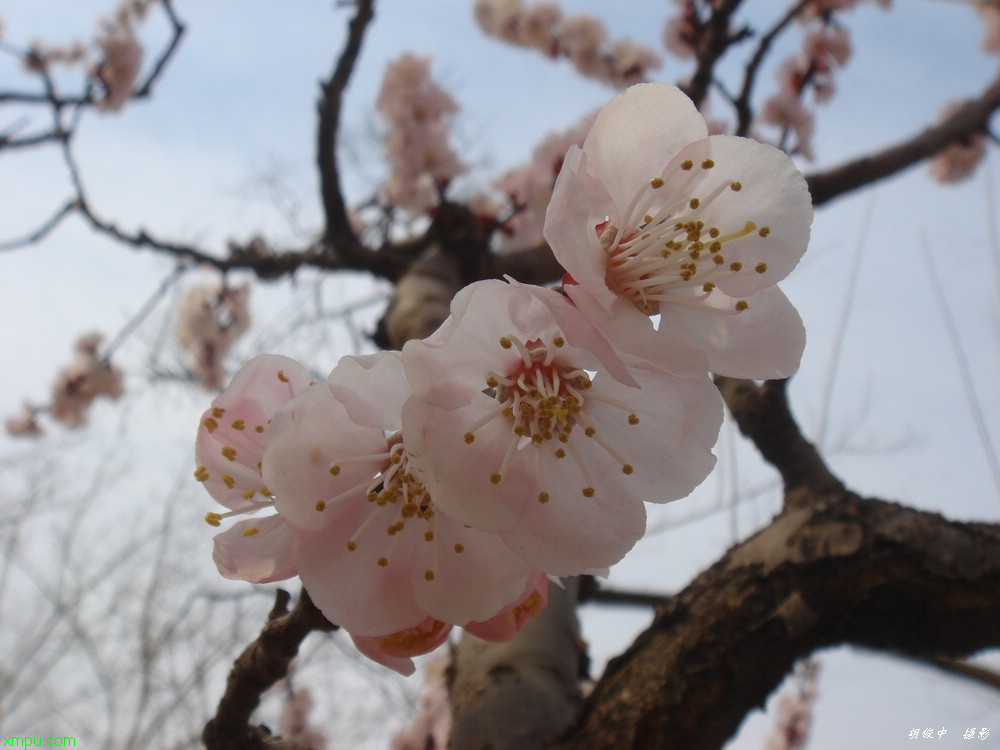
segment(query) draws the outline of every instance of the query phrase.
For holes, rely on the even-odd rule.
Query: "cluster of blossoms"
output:
[[[527,165],[510,171],[501,176],[493,185],[507,198],[510,216],[501,226],[500,252],[512,252],[536,246],[543,241],[542,231],[547,207],[551,199],[554,183],[562,167],[563,160],[569,147],[575,145],[581,145],[594,120],[594,115],[590,115],[577,125],[562,133],[549,136],[534,149],[531,160]],[[491,206],[490,214],[495,215],[501,210]]]
[[[520,0],[477,0],[473,10],[477,21],[484,32],[509,43],[528,48],[536,49],[553,58],[566,57],[578,72],[618,87],[623,87],[647,79],[649,71],[660,67],[660,60],[652,50],[626,39],[613,43],[609,42],[607,29],[599,19],[582,14],[564,17],[557,5],[541,2],[525,8]]]
[[[85,422],[88,409],[95,399],[102,396],[112,399],[118,399],[124,392],[123,377],[121,371],[111,365],[105,357],[99,356],[101,335],[95,332],[81,337],[75,344],[75,361],[68,367],[61,371],[52,387],[51,402],[45,410],[50,416],[68,427],[78,427]],[[37,419],[38,412],[44,409],[27,405],[22,416],[8,419],[5,426],[8,433],[15,436],[36,436],[43,433]]]
[[[569,148],[546,217],[544,235],[567,272],[563,291],[489,279],[474,283],[454,297],[449,318],[428,339],[408,341],[401,351],[344,357],[324,381],[314,382],[304,366],[284,357],[264,354],[247,364],[204,414],[197,435],[195,476],[228,512],[207,514],[209,524],[247,515],[215,538],[214,559],[223,575],[260,583],[298,575],[322,613],[349,632],[362,653],[401,672],[413,671],[411,657],[439,646],[455,625],[487,640],[506,640],[545,605],[550,579],[604,571],[623,557],[645,532],[645,502],[666,502],[687,496],[714,467],[713,448],[722,419],[722,403],[708,373],[755,378],[784,377],[797,367],[805,336],[798,315],[774,284],[794,267],[808,242],[811,207],[806,184],[788,157],[770,146],[730,136],[708,136],[704,121],[688,98],[667,84],[642,84],[628,89],[599,112],[583,145]]]
[[[795,151],[811,158],[812,150],[811,143],[814,127],[814,117],[802,101],[807,88],[811,90],[816,103],[827,102],[834,93],[834,72],[845,65],[852,53],[847,28],[833,22],[828,13],[818,27],[804,35],[802,52],[787,59],[778,69],[779,90],[765,101],[758,116],[758,123],[775,126],[795,136]]]
[[[141,68],[143,48],[135,33],[134,22],[144,19],[149,7],[160,0],[122,0],[112,16],[99,20],[100,31],[94,41],[101,58],[89,66],[89,74],[101,85],[102,94],[95,106],[99,111],[114,112],[120,110],[133,94]],[[47,73],[54,64],[69,66],[87,63],[91,56],[88,46],[80,40],[66,45],[53,45],[36,39],[23,57],[23,65],[28,72]]]
[[[451,180],[466,170],[448,143],[450,128],[449,117],[457,111],[457,105],[449,95],[430,79],[430,58],[407,54],[388,66],[376,102],[376,110],[388,121],[389,129],[386,139],[386,149],[392,171],[382,190],[384,201],[420,214],[438,203],[440,195]]]
[[[247,330],[250,320],[248,305],[249,297],[249,287],[245,285],[235,288],[216,286],[196,286],[186,291],[179,301],[176,333],[178,341],[191,357],[193,371],[207,390],[216,390],[221,387],[224,359],[235,340]]]

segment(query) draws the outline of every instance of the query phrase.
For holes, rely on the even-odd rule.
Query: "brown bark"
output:
[[[986,647],[1000,645],[1000,525],[949,522],[940,516],[841,491],[817,495],[803,489],[792,494],[784,511],[764,530],[732,550],[658,610],[654,622],[623,655],[611,662],[584,706],[577,725],[557,747],[564,749],[637,748],[708,749],[720,747],[733,735],[749,710],[761,705],[798,659],[820,648],[841,644],[852,644],[919,657],[963,656]]]

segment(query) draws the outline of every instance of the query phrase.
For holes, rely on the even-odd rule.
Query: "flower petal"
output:
[[[291,528],[279,515],[241,521],[214,537],[213,558],[221,574],[226,578],[244,580],[253,583],[266,583],[289,578],[296,575],[295,554],[296,545]]]

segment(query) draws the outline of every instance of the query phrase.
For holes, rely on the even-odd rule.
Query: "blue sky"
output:
[[[920,168],[818,211],[808,255],[783,286],[805,319],[810,342],[791,396],[806,434],[824,443],[832,466],[854,489],[964,519],[1000,520],[1000,497],[983,456],[923,258],[925,246],[958,327],[965,359],[993,442],[1000,442],[1000,303],[990,261],[990,215],[997,213],[1000,171],[994,158],[962,186],[940,187]],[[94,208],[130,228],[140,224],[165,237],[194,241],[223,251],[226,238],[244,239],[258,232],[294,243],[295,233],[259,190],[261,174],[276,173],[309,228],[318,226],[313,136],[318,81],[330,70],[348,15],[331,2],[240,0],[176,0],[190,33],[152,101],[126,108],[122,115],[87,115],[78,137],[78,156]],[[582,81],[567,67],[481,37],[467,2],[383,0],[349,93],[344,127],[347,190],[357,199],[369,193],[380,177],[372,100],[386,62],[407,51],[433,55],[435,76],[463,107],[455,136],[480,183],[527,158],[534,143],[549,132],[568,127],[613,94],[600,84]],[[995,75],[998,61],[977,50],[981,27],[970,6],[944,0],[899,0],[891,13],[866,5],[847,17],[856,53],[837,80],[838,95],[818,113],[814,163],[801,164],[806,172],[832,165],[924,128],[947,100],[975,94]],[[66,361],[77,334],[97,327],[111,335],[136,312],[171,268],[165,259],[108,244],[72,221],[34,248],[1,254],[0,341],[17,365],[0,369],[0,413],[14,413],[23,397],[44,401],[50,377]],[[909,747],[905,734],[914,726],[949,729],[940,745],[957,746],[967,726],[991,726],[1000,738],[1000,706],[995,695],[895,660],[842,649],[824,658],[813,750]],[[720,441],[721,468],[692,498],[650,511],[651,535],[613,572],[612,581],[624,586],[673,591],[779,509],[773,476],[730,428]],[[65,171],[55,151],[6,155],[0,165],[0,240],[25,233],[49,215],[69,194]],[[53,42],[90,36],[95,16],[112,6],[104,0],[35,0],[0,5],[7,43],[16,44],[39,35]],[[602,13],[614,37],[627,35],[656,47],[668,3],[650,0],[626,3],[565,1],[564,10]],[[256,289],[253,306],[258,327],[239,352],[248,356],[256,343],[274,346],[301,293],[282,284]],[[186,465],[190,429],[209,396],[176,397],[184,406],[146,449],[169,452],[164,479]],[[584,624],[599,662],[624,645],[649,617],[586,609]],[[834,378],[830,365],[856,251],[861,258]],[[122,349],[122,362],[141,369],[155,332],[146,330]],[[364,298],[371,290],[357,277],[325,286],[330,298]],[[674,528],[678,519],[732,503],[747,488],[761,492],[733,509]],[[732,748],[759,748],[769,720],[753,719]],[[320,372],[349,350],[349,341],[337,339],[309,363]],[[757,19],[783,11],[784,2],[749,3]],[[661,77],[670,82],[686,75],[687,65],[667,59]],[[143,31],[144,39],[162,39],[163,26],[155,18]],[[15,65],[3,60],[3,81],[17,80]],[[293,339],[285,353],[304,356],[302,341]],[[774,80],[765,73],[758,89],[765,94]],[[137,414],[154,407],[132,404]]]

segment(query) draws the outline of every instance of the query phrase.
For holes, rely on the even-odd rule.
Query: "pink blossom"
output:
[[[663,30],[663,44],[666,49],[680,59],[692,59],[695,55],[694,45],[700,32],[700,24],[694,4],[689,0],[678,0],[674,3],[680,7],[679,13],[669,18]]]
[[[477,22],[485,33],[507,41],[515,42],[518,38],[518,27],[522,10],[521,0],[477,0],[474,6],[474,14]]]
[[[525,166],[509,171],[495,182],[495,187],[507,196],[514,209],[513,215],[503,224],[500,245],[502,251],[511,252],[539,245],[543,242],[542,231],[546,209],[551,199],[554,184],[569,145],[581,145],[597,113],[594,113],[564,132],[548,136],[534,149],[530,163]]]
[[[42,435],[43,431],[37,420],[37,409],[25,403],[21,415],[16,417],[9,417],[5,422],[5,428],[8,434],[14,437],[38,437]]]
[[[214,286],[197,286],[186,291],[179,302],[176,334],[179,342],[188,352],[192,360],[192,368],[206,389],[215,390],[221,386],[223,375],[223,360],[236,339],[246,331],[250,322],[248,306],[249,287],[245,285],[237,288]]]
[[[52,396],[48,411],[52,417],[69,427],[77,427],[84,423],[87,411],[94,400],[101,396],[113,399],[119,398],[124,392],[122,373],[103,357],[99,356],[100,334],[92,333],[81,337],[75,344],[76,359],[74,363],[60,373],[52,388]]]
[[[758,118],[760,123],[773,125],[785,130],[789,130],[795,134],[796,140],[796,150],[808,158],[812,156],[811,142],[814,128],[814,120],[813,116],[802,103],[797,93],[786,89],[766,100],[760,111]]]
[[[497,534],[470,527],[450,516],[442,505],[459,505],[461,500],[445,501],[428,477],[421,458],[412,451],[404,415],[409,389],[399,352],[381,352],[375,355],[343,358],[325,382],[306,390],[278,411],[271,424],[261,470],[280,514],[296,528],[298,573],[316,605],[329,618],[356,637],[376,637],[369,644],[424,641],[439,632],[432,620],[451,626],[488,620],[523,595],[533,570],[509,550]],[[418,627],[417,637],[389,636],[409,632]],[[410,656],[388,649],[389,656]]]
[[[551,56],[556,56],[558,48],[558,37],[557,30],[562,17],[561,11],[558,6],[550,3],[538,3],[524,10],[517,25],[517,41],[524,46],[535,48]]]
[[[534,569],[562,577],[602,568],[617,562],[645,531],[644,501],[663,502],[686,496],[714,466],[712,451],[722,415],[720,399],[707,377],[680,378],[655,369],[626,367],[609,343],[565,297],[552,290],[485,280],[463,289],[453,301],[451,317],[428,340],[407,342],[402,355],[415,392],[403,416],[412,452],[427,468],[438,507],[464,524],[495,532]]]
[[[767,742],[765,750],[802,750],[806,746],[812,723],[813,708],[817,694],[816,684],[819,666],[815,659],[810,658],[796,664],[794,684],[783,692],[779,699],[777,713],[775,730]]]
[[[696,371],[700,366],[721,374],[752,378],[783,377],[796,370],[804,344],[804,331],[797,313],[775,284],[793,269],[807,246],[812,212],[806,183],[786,154],[762,143],[730,136],[707,136],[706,124],[689,99],[673,86],[658,83],[636,85],[614,98],[599,114],[582,148],[569,149],[546,216],[545,236],[569,276],[566,292],[619,347],[667,369]],[[657,328],[647,316],[659,314]]]
[[[819,30],[807,35],[804,41],[804,53],[826,73],[835,66],[844,67],[851,54],[851,46],[848,32],[845,27],[831,24],[826,24]]]
[[[237,372],[225,390],[204,413],[199,424],[195,450],[197,467],[194,476],[214,499],[230,510],[226,513],[209,512],[205,519],[210,525],[219,526],[224,518],[274,510],[274,495],[264,482],[260,468],[271,419],[280,407],[309,386],[311,377],[304,367],[289,358],[275,355],[263,355],[253,359]],[[291,529],[285,519],[273,514],[242,520],[215,537],[213,557],[222,576],[259,583],[285,579],[296,574],[294,558],[295,543]]]
[[[97,68],[97,75],[105,89],[105,97],[96,104],[97,108],[104,111],[118,111],[132,95],[140,70],[143,53],[142,47],[129,22],[111,24],[96,41],[105,58]]]
[[[323,750],[327,747],[325,735],[311,728],[308,716],[312,708],[312,700],[310,692],[304,689],[293,690],[289,689],[282,708],[281,723],[281,736],[284,741],[296,743],[302,747],[307,747],[313,750]]]
[[[380,636],[360,636],[351,634],[352,640],[360,652],[372,660],[406,676],[413,675],[415,668],[412,657],[429,653],[446,642],[453,626],[431,617],[427,617],[417,625],[394,633]]]
[[[389,128],[386,138],[386,150],[393,170],[382,191],[387,201],[415,212],[427,210],[438,203],[438,195],[452,179],[466,169],[448,144],[450,129],[447,117],[457,111],[457,105],[451,97],[433,82],[430,76],[430,59],[406,54],[388,66],[376,102],[376,109],[388,120]]]
[[[933,178],[942,183],[956,183],[970,177],[985,155],[986,133],[972,133],[964,139],[950,144],[928,161],[928,167]],[[937,120],[943,121],[953,116],[966,102],[959,101],[950,103],[943,108]]]

